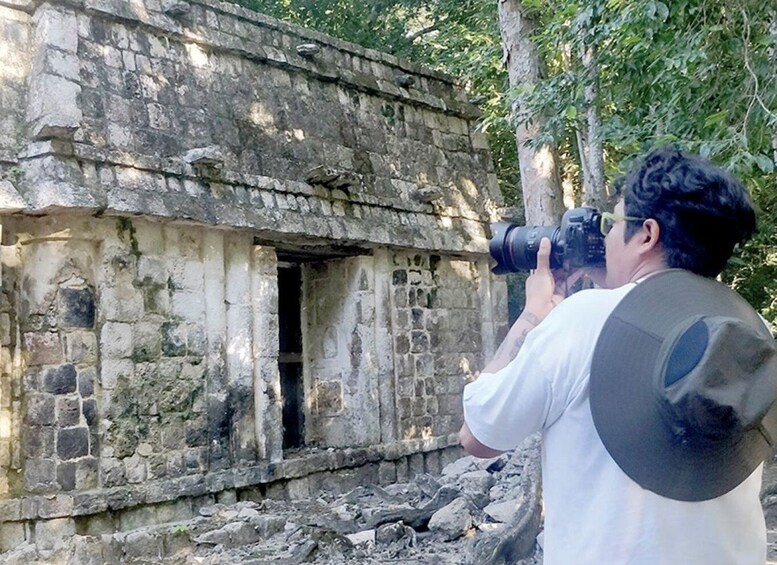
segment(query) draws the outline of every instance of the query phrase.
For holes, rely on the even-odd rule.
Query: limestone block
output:
[[[455,500],[433,514],[429,522],[429,531],[440,534],[442,538],[448,541],[454,540],[464,535],[473,525],[472,509],[471,505],[465,497],[460,497]]]
[[[78,425],[80,421],[81,412],[79,399],[75,396],[69,396],[56,398],[56,424],[61,427],[69,427]]]
[[[376,532],[374,528],[369,530],[365,530],[351,534],[347,534],[345,537],[355,546],[370,546],[375,544],[375,536]]]
[[[67,361],[74,364],[91,364],[97,362],[97,341],[94,333],[86,331],[77,331],[75,332],[69,332],[64,335],[65,356]]]
[[[100,347],[102,355],[110,359],[129,358],[133,353],[133,340],[132,325],[128,323],[114,322],[106,322],[102,328],[100,338]]]
[[[59,335],[57,332],[48,332],[32,333],[33,332],[24,334],[24,351],[27,355],[27,362],[28,366],[46,365],[53,365],[62,362],[63,358],[63,350]]]
[[[168,275],[164,262],[157,258],[141,255],[138,260],[138,271],[137,278],[140,283],[146,285],[166,285]],[[161,233],[160,231],[159,246],[157,250],[161,249]],[[149,240],[153,240],[157,238],[150,237]],[[139,243],[142,238],[138,237]]]
[[[63,494],[42,496],[39,505],[39,515],[43,518],[57,518],[67,516],[72,513],[74,505],[72,496]]]
[[[123,484],[126,482],[124,464],[117,459],[111,458],[103,458],[100,462],[100,467],[99,471],[100,475],[100,482],[102,486],[107,488]]]
[[[132,457],[126,458],[123,461],[125,468],[125,475],[129,483],[134,484],[141,483],[146,480],[147,472],[145,460],[137,455],[133,455]]]
[[[414,453],[409,456],[408,461],[408,470],[410,478],[414,478],[421,474],[425,473],[424,458],[423,453]]]
[[[195,292],[177,291],[172,294],[171,309],[173,315],[184,320],[195,322],[203,321],[205,316],[205,298],[203,292]]]
[[[70,328],[93,328],[95,319],[95,305],[94,294],[90,288],[61,288],[59,292],[60,306],[61,327]]]
[[[87,490],[95,488],[97,485],[98,473],[98,463],[96,458],[92,457],[87,457],[75,462],[75,489],[80,490]]]
[[[51,459],[26,460],[24,471],[24,482],[25,490],[32,492],[39,492],[42,490],[50,489],[56,485],[56,463]]]
[[[164,322],[161,328],[161,345],[164,355],[170,357],[178,357],[186,354],[186,328],[185,324],[173,322]]]
[[[293,501],[296,500],[306,500],[310,499],[311,493],[311,488],[309,479],[306,477],[290,480],[287,484],[289,499]]]
[[[203,263],[199,261],[173,261],[170,270],[170,279],[175,288],[185,291],[199,293],[203,291],[204,287],[204,267]]]
[[[78,57],[73,53],[66,52],[55,49],[43,49],[38,52],[38,56],[34,68],[39,69],[48,74],[56,75],[76,83],[80,82],[80,65]]]
[[[131,562],[145,562],[159,560],[162,554],[162,538],[143,529],[127,533],[123,540],[124,554]]]
[[[48,369],[43,373],[43,391],[54,394],[68,394],[76,391],[77,383],[77,373],[73,364],[65,364],[54,368]]]
[[[129,359],[104,359],[101,364],[100,377],[100,383],[103,388],[107,390],[111,390],[115,388],[120,379],[130,380],[134,374],[134,363]]]
[[[54,7],[50,4],[46,4],[35,12],[33,21],[36,25],[34,38],[37,44],[56,48],[69,53],[76,53],[78,46],[78,22],[75,14]]]
[[[31,78],[30,94],[27,112],[27,120],[30,125],[30,133],[33,139],[44,139],[52,137],[63,139],[72,139],[75,132],[79,129],[83,115],[78,103],[78,98],[81,92],[80,85],[62,77],[51,74],[42,73]]]
[[[397,480],[397,471],[396,464],[392,461],[380,461],[379,464],[378,471],[379,483],[382,485],[394,484]]]
[[[23,522],[0,522],[0,553],[6,552],[23,543],[26,539],[25,532],[25,526]]]
[[[74,428],[65,428],[58,431],[57,438],[57,454],[60,459],[67,460],[85,456],[89,454],[89,430],[85,427],[76,427]]]
[[[33,459],[51,457],[55,450],[56,432],[56,428],[49,426],[42,426],[42,427],[27,425],[22,432],[22,442],[25,452],[26,457]],[[46,417],[53,422],[54,416],[53,411]]]
[[[27,204],[10,181],[4,180],[0,180],[0,210],[4,213],[11,213],[23,210],[27,208]]]
[[[162,349],[162,335],[160,323],[150,322],[140,322],[132,325],[133,339],[133,351],[132,356],[135,361],[150,361],[156,359],[161,355]]]

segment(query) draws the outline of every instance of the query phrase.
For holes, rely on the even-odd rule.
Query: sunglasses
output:
[[[603,236],[606,236],[613,227],[616,222],[621,221],[644,221],[648,218],[643,218],[620,215],[608,212],[602,212],[600,220],[600,231]]]

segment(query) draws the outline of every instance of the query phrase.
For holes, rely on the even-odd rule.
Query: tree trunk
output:
[[[772,40],[773,45],[777,46],[777,9],[771,9],[769,13],[770,19],[769,30]],[[773,127],[772,137],[773,159],[776,168],[777,166],[777,123],[775,123]],[[777,47],[772,52],[774,64],[777,65]]]
[[[585,48],[582,57],[582,62],[586,72],[586,85],[584,89],[584,99],[586,107],[587,131],[585,138],[586,142],[581,157],[586,163],[583,168],[584,174],[584,185],[583,204],[601,209],[607,200],[604,181],[604,164],[602,130],[602,126],[597,103],[598,93],[598,75],[595,48],[590,46]]]
[[[564,209],[554,147],[546,144],[534,150],[526,144],[539,132],[541,124],[538,117],[532,115],[530,123],[522,117],[516,129],[516,138],[521,179],[521,186],[527,224],[558,224]],[[503,45],[504,60],[508,70],[509,82],[511,89],[536,83],[540,75],[540,62],[535,47],[530,40],[535,28],[534,24],[526,15],[520,0],[498,0],[499,24]],[[522,108],[514,107],[514,113],[520,114]]]

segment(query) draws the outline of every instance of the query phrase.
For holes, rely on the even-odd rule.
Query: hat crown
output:
[[[757,426],[777,398],[777,358],[774,340],[740,319],[724,316],[700,317],[685,324],[675,338],[666,341],[670,346],[660,371],[662,396],[670,419],[670,426],[682,441],[703,442],[718,441]]]

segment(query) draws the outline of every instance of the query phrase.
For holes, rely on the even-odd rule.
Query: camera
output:
[[[521,226],[507,222],[499,222],[491,225],[493,235],[489,244],[490,255],[496,260],[496,265],[491,271],[496,274],[502,274],[532,269],[536,268],[539,245],[542,238],[546,237],[551,241],[550,268],[568,270],[584,267],[603,267],[605,262],[604,237],[600,229],[601,214],[596,208],[582,207],[568,210],[564,213],[560,226]]]

